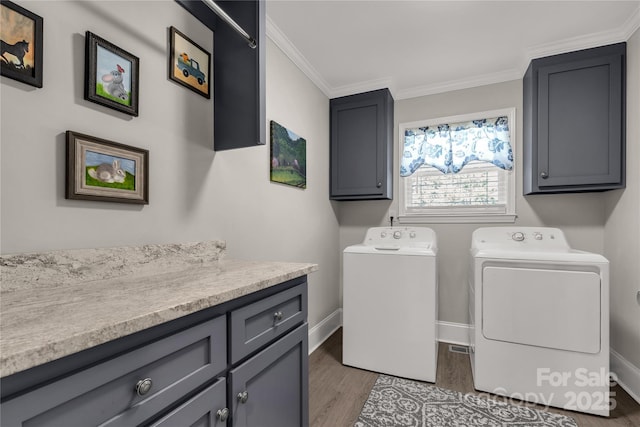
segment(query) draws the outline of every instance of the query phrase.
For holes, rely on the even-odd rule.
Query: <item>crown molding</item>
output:
[[[330,98],[332,90],[329,85],[303,55],[271,19],[267,14],[266,19],[266,34],[280,49],[326,96]]]
[[[361,82],[354,84],[341,86],[331,89],[330,94],[331,94],[330,98],[333,98],[350,95],[379,89],[388,88],[395,100],[394,90],[395,86],[392,77],[386,77],[378,79]]]
[[[517,69],[511,69],[477,76],[467,79],[462,79],[436,83],[428,85],[418,86],[397,91],[395,99],[406,99],[446,92],[482,86],[514,80],[521,78],[523,74]]]
[[[523,66],[523,75],[529,62],[533,59],[564,53],[627,41],[640,27],[640,1],[639,5],[622,26],[616,29],[570,38],[555,42],[533,46],[527,49],[525,53],[526,59],[526,65]]]
[[[626,41],[640,28],[640,0],[638,6],[621,27],[616,29],[562,40],[556,42],[538,45],[526,49],[517,68],[497,72],[473,77],[469,79],[464,79],[440,82],[398,90],[393,77],[388,77],[336,87],[332,87],[267,15],[266,20],[266,34],[306,76],[329,98],[333,98],[388,87],[395,99],[405,99],[458,90],[521,79],[532,59]]]

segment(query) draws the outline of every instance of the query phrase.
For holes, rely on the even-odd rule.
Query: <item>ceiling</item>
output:
[[[267,0],[267,34],[329,98],[389,87],[395,99],[409,98],[522,78],[530,59],[627,40],[640,26],[640,1],[452,1],[356,0],[350,1],[328,0]]]

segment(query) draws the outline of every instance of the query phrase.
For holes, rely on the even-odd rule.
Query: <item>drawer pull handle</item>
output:
[[[243,404],[247,402],[248,398],[248,393],[247,391],[243,391],[243,392],[238,393],[237,398],[239,402]]]
[[[225,422],[227,419],[229,415],[229,412],[228,408],[222,408],[224,409],[219,409],[216,413],[217,418],[222,422]]]
[[[136,383],[135,390],[137,394],[137,395],[142,396],[148,393],[150,390],[152,386],[152,381],[150,378],[146,378],[142,380],[140,380]]]
[[[283,316],[283,313],[280,311],[274,313],[274,319],[275,321],[279,321],[282,320]]]
[[[548,172],[544,171],[540,173],[541,178],[546,179],[550,176],[549,175]]]

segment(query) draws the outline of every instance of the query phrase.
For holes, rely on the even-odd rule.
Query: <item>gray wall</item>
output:
[[[269,145],[215,153],[213,149],[213,102],[167,80],[167,32],[172,25],[212,52],[212,33],[174,1],[66,2],[29,1],[26,7],[44,18],[44,88],[38,89],[1,77],[1,253],[9,253],[223,239],[227,241],[229,256],[235,258],[319,263],[321,269],[309,277],[309,321],[312,326],[339,307],[339,262],[337,217],[328,198],[329,121],[328,100],[272,43],[267,45],[267,121],[273,119],[307,139],[308,188],[304,190],[269,182]],[[68,200],[64,199],[65,153],[64,130],[72,130],[150,150],[150,204],[146,206]],[[140,116],[135,118],[83,100],[85,30],[93,32],[140,58]],[[152,11],[153,19],[140,20]]]
[[[627,154],[626,189],[607,193],[605,236],[605,256],[610,260],[611,276],[610,298],[611,302],[611,347],[635,366],[640,373],[640,303],[635,295],[640,291],[640,171],[639,163],[640,151],[640,80],[640,29],[628,40],[627,51]]]
[[[522,80],[503,83],[433,95],[396,101],[395,110],[394,154],[398,159],[398,124],[406,122],[512,107],[516,107],[516,164],[517,170],[516,225],[558,227],[563,229],[571,245],[579,249],[601,253],[604,249],[604,225],[605,221],[604,194],[539,195],[522,197]],[[433,228],[437,234],[439,247],[438,261],[439,273],[439,320],[468,324],[467,289],[467,266],[472,231],[479,227],[510,224],[419,224]],[[389,208],[398,213],[397,198],[392,202],[349,202],[341,204],[339,212],[341,248],[361,242],[367,228],[373,226],[388,225]],[[395,163],[395,194],[397,194],[397,183],[398,165]]]

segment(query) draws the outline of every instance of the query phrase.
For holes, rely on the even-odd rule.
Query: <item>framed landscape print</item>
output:
[[[65,198],[74,199],[142,204],[149,204],[149,186],[148,182],[149,156],[148,150],[138,148],[67,130],[66,135],[66,189]]]
[[[138,116],[139,92],[139,59],[135,56],[87,30],[86,35],[85,78],[85,99],[133,116]]]
[[[306,189],[306,140],[274,121],[271,121],[271,157],[270,180],[272,181]]]
[[[2,0],[0,4],[0,38],[1,50],[0,67],[2,75],[35,87],[41,88],[43,79],[43,18],[10,1]]]
[[[179,84],[186,87],[208,99],[210,98],[210,89],[212,84],[210,75],[211,65],[211,54],[190,39],[174,27],[170,27],[169,69],[169,78]]]

